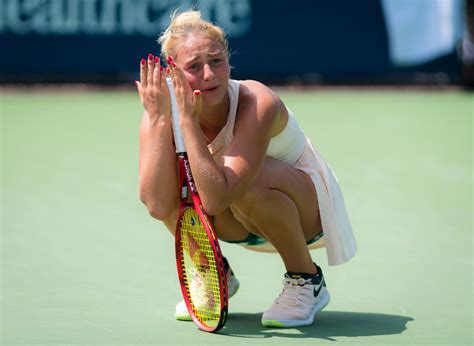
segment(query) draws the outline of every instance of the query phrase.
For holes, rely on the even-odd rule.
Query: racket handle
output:
[[[179,112],[176,99],[176,96],[174,92],[173,84],[171,78],[167,77],[166,79],[170,95],[171,107],[172,125],[175,144],[177,153],[182,153],[186,152],[184,141],[181,131],[179,120]]]

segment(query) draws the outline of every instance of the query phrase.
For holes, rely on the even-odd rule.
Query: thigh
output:
[[[244,218],[237,214],[228,207],[224,212],[213,217],[214,225],[218,238],[227,241],[239,241],[245,239],[249,236],[249,232],[255,234],[259,236],[262,236],[255,227]]]
[[[297,208],[299,213],[301,226],[307,241],[315,237],[322,229],[316,190],[311,178],[305,173],[295,168],[280,161],[270,158],[265,158],[262,168],[256,180],[245,195],[222,213],[213,217],[214,224],[218,237],[223,240],[241,240],[247,237],[250,232],[259,236],[263,236],[261,232],[254,226],[251,220],[247,217],[248,211],[258,207],[260,202],[258,197],[266,190],[271,189],[276,189],[286,194],[293,202]],[[175,232],[178,208],[168,218],[162,221],[174,236]]]
[[[277,190],[287,195],[293,202],[298,210],[301,227],[304,233],[306,240],[310,240],[322,230],[319,207],[316,190],[311,177],[305,173],[289,165],[275,159],[270,158],[266,158],[257,179],[247,193],[231,207],[235,210],[234,214],[239,214],[243,218],[262,203],[266,203],[258,197],[265,195],[265,191],[272,190]],[[284,213],[284,209],[278,212]]]

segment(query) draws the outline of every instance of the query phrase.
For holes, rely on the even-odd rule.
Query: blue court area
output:
[[[336,172],[341,184],[359,249],[355,258],[347,264],[328,268],[324,249],[312,252],[314,260],[323,268],[332,298],[328,307],[318,315],[313,326],[293,329],[270,329],[260,326],[260,317],[281,290],[284,269],[278,256],[247,251],[237,245],[222,243],[222,248],[241,282],[240,292],[230,300],[230,316],[224,329],[217,335],[202,333],[192,323],[174,321],[174,308],[180,297],[174,259],[173,239],[161,224],[150,217],[138,199],[138,130],[142,109],[137,95],[133,91],[35,90],[0,90],[1,132],[1,194],[2,216],[1,239],[1,344],[83,345],[144,344],[220,345],[224,344],[269,345],[333,344],[363,345],[408,344],[472,345],[473,341],[473,270],[472,147],[474,94],[455,90],[434,91],[410,90],[278,90],[315,145]]]

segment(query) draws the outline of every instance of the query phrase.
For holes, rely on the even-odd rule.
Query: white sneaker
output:
[[[327,289],[321,268],[317,267],[320,275],[299,274],[301,275],[286,273],[283,282],[283,290],[275,300],[273,304],[262,316],[262,325],[266,327],[278,327],[282,328],[289,327],[295,327],[311,325],[314,320],[315,314],[327,306],[330,300],[330,295]]]
[[[229,268],[226,272],[229,298],[230,298],[236,294],[240,286],[240,282],[238,280],[230,267]],[[191,321],[192,319],[188,312],[185,302],[183,298],[176,306],[175,311],[175,319],[182,321]],[[193,297],[193,299],[197,298],[199,301],[199,297]],[[201,303],[206,304],[206,301]],[[191,280],[191,285],[193,282]]]

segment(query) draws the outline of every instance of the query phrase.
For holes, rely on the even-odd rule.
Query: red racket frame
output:
[[[181,199],[178,220],[176,228],[175,241],[176,262],[181,291],[187,307],[188,311],[194,322],[201,330],[208,332],[216,332],[222,328],[227,320],[228,308],[228,290],[223,257],[219,244],[215,230],[207,214],[204,209],[195,184],[190,167],[189,161],[186,153],[178,153],[178,165]],[[190,300],[188,297],[187,290],[185,283],[185,270],[183,266],[181,247],[181,235],[179,231],[181,227],[182,219],[184,213],[187,208],[193,208],[198,214],[200,219],[203,224],[213,251],[217,269],[220,280],[220,291],[221,313],[220,319],[216,327],[211,327],[207,326],[200,321],[194,313]],[[192,203],[187,203],[189,192],[191,193]]]

